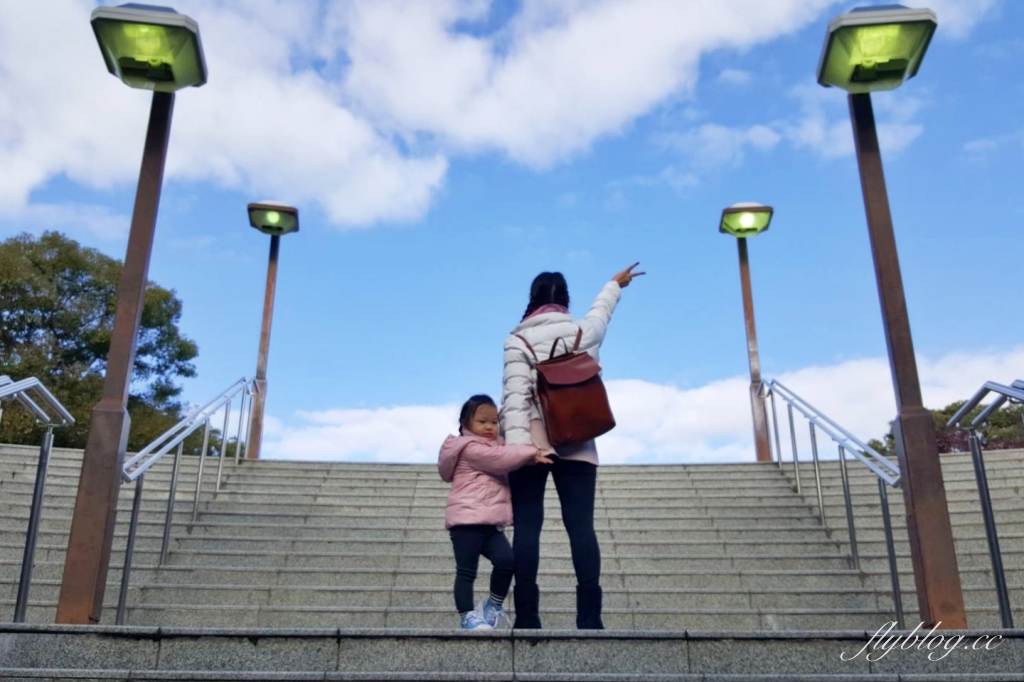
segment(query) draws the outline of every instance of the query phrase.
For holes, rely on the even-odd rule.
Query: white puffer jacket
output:
[[[535,359],[518,335],[525,338],[533,348],[539,361],[548,360],[555,339],[564,339],[569,349],[573,346],[578,330],[583,331],[579,349],[599,360],[598,353],[613,312],[621,296],[621,288],[617,282],[611,280],[602,288],[584,319],[574,321],[570,314],[557,312],[543,313],[522,321],[504,342],[503,398],[500,418],[506,444],[532,444],[530,420],[542,420],[543,416],[533,399],[536,382]],[[595,441],[588,442],[559,449],[558,453],[561,458],[586,461],[596,465],[598,461]],[[556,354],[565,352],[560,342]]]

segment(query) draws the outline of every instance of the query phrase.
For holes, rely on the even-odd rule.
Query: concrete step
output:
[[[169,625],[284,626],[449,627],[455,623],[450,595],[454,561],[442,520],[448,491],[433,465],[315,464],[285,462],[225,463],[222,492],[213,493],[217,459],[208,459],[198,524],[189,527],[197,460],[180,481],[168,565],[157,567],[170,473],[170,457],[148,474],[129,601],[129,622]],[[789,474],[771,465],[601,467],[594,518],[602,548],[609,627],[764,629],[878,627],[893,608],[875,479],[852,476],[859,546],[863,558],[860,572],[851,568],[838,466],[823,466],[828,527],[818,525],[815,493],[803,468],[804,495],[795,495]],[[971,625],[999,622],[970,461],[964,457],[947,470],[950,505]],[[81,460],[54,458],[36,562],[30,619],[53,619]],[[13,606],[37,454],[28,448],[15,463],[0,449],[0,617]],[[553,484],[546,493],[546,531],[542,537],[541,581],[547,627],[574,627],[575,578]],[[1013,602],[1023,601],[1024,515],[1018,519],[1021,458],[994,457],[990,477]],[[900,490],[889,491],[907,613],[916,609]],[[115,602],[132,490],[122,488],[107,602]],[[486,562],[482,562],[479,590],[485,589]]]
[[[239,588],[255,585],[265,587],[269,584],[311,588],[332,587],[387,587],[402,585],[450,589],[454,575],[454,569],[436,570],[406,566],[385,571],[374,568],[353,568],[343,572],[330,568],[294,568],[282,569],[248,568],[244,571],[230,566],[171,566],[163,568],[136,566],[133,570],[133,584],[140,587],[157,585],[152,580],[173,580],[187,588],[196,589],[202,586],[233,586]],[[701,569],[668,571],[607,567],[602,570],[603,587],[644,590],[649,588],[757,590],[778,588],[831,589],[860,586],[880,590],[890,589],[890,577],[887,569],[822,569],[739,570],[718,574]],[[575,586],[575,573],[570,569],[553,569],[541,564],[541,585]],[[963,567],[960,572],[963,586],[992,587],[991,571],[983,567]],[[1011,585],[1024,584],[1024,566],[1006,570],[1006,581]],[[33,588],[47,584],[46,580],[33,578]],[[60,575],[59,570],[49,575]]]
[[[1021,632],[944,632],[929,639],[933,649],[956,648],[955,654],[929,661],[927,646],[913,647],[870,661],[861,652],[871,641],[869,632],[784,633],[738,632],[727,635],[696,630],[652,633],[607,631],[598,633],[552,631],[469,633],[453,630],[380,632],[334,628],[302,631],[254,629],[215,630],[134,627],[4,626],[0,632],[10,651],[1,674],[9,678],[33,669],[73,670],[75,676],[123,671],[122,679],[159,679],[160,671],[178,676],[164,679],[213,679],[205,671],[232,673],[234,679],[345,680],[601,680],[689,682],[713,680],[740,682],[831,680],[838,682],[917,680],[989,682],[996,679],[1011,682],[1023,679]],[[245,674],[264,673],[260,678]]]
[[[401,608],[361,607],[211,605],[148,603],[128,606],[126,623],[134,625],[159,625],[163,627],[268,627],[313,628],[336,627],[441,629],[457,627],[458,618],[453,605],[442,607],[405,607]],[[629,609],[604,609],[603,620],[606,628],[620,630],[661,630],[702,629],[718,631],[754,630],[833,630],[843,626],[861,630],[874,629],[893,619],[891,612],[877,609],[693,609],[685,612],[661,609]],[[546,629],[575,629],[575,608],[548,607],[542,602],[541,617]],[[35,623],[53,622],[57,602],[43,602],[32,599],[28,609],[28,621]],[[116,604],[104,609],[103,622],[113,622]],[[13,602],[0,600],[0,613],[13,608]],[[977,616],[982,622],[993,616],[998,624],[997,612]]]

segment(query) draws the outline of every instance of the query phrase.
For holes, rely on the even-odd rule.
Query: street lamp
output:
[[[266,374],[275,291],[280,237],[299,230],[298,209],[278,202],[263,201],[248,205],[250,225],[261,232],[271,235],[271,239],[264,307],[251,415],[249,437],[246,447],[246,459],[258,459],[261,447],[267,385]]]
[[[56,618],[56,623],[83,624],[100,622],[113,536],[121,476],[130,423],[126,407],[128,398],[164,170],[175,92],[187,86],[200,86],[206,82],[207,74],[197,23],[169,8],[130,4],[114,7],[98,7],[92,12],[91,23],[109,71],[131,87],[154,91],[124,265],[120,279],[116,311],[101,400],[93,409],[72,522]]]
[[[847,90],[853,130],[897,409],[894,432],[906,509],[909,540],[922,622],[927,626],[958,629],[967,627],[962,593],[932,417],[923,404],[870,93],[897,87],[917,72],[938,22],[932,10],[892,6],[858,9],[834,19],[829,26],[818,69],[818,83]]]
[[[718,231],[737,237],[741,283],[751,379],[750,394],[757,462],[770,462],[771,458],[765,402],[760,390],[761,379],[746,240],[768,229],[773,215],[773,207],[752,203],[739,203],[723,210]]]

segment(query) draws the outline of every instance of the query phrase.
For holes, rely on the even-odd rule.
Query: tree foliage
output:
[[[106,360],[110,345],[122,262],[86,247],[57,232],[46,232],[38,238],[25,234],[0,242],[0,372],[17,380],[33,376],[39,378],[76,418],[75,426],[54,430],[56,446],[84,448],[91,411],[101,396]],[[183,305],[173,292],[149,281],[145,295],[128,409],[132,422],[128,448],[133,450],[144,446],[182,417],[179,379],[194,376],[198,346],[178,329]],[[31,417],[15,403],[6,403],[0,430],[0,442],[38,444],[39,432]]]
[[[1024,405],[1006,405],[993,413],[987,423],[980,428],[984,448],[988,450],[1024,448]],[[930,410],[934,419],[938,449],[940,454],[970,451],[967,431],[946,426],[947,422],[967,401],[958,401],[938,410]],[[883,454],[895,455],[894,436],[890,425],[890,429],[882,441],[873,438],[868,444]],[[967,426],[986,406],[980,405],[968,413],[962,423]]]

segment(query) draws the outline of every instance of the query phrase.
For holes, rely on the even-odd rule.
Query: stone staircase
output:
[[[943,475],[970,628],[999,628],[1000,623],[990,559],[973,466],[969,454],[942,455]],[[1015,625],[1024,625],[1024,450],[985,452],[986,471],[992,500]],[[867,468],[849,459],[848,467],[861,569],[865,575],[885,576],[887,587],[890,583],[877,479]],[[889,499],[906,621],[916,623],[918,610],[906,528],[906,519],[902,491],[889,489]],[[826,536],[839,542],[849,556],[850,547],[840,469],[837,460],[822,461],[820,470],[826,519]],[[818,504],[812,463],[800,462],[802,497],[817,519]],[[784,463],[783,472],[788,481],[795,484],[793,464]],[[893,609],[890,588],[879,602],[879,606]]]
[[[706,675],[730,673],[739,679],[802,679],[789,674],[836,675],[927,672],[960,675],[957,669],[822,664],[815,652],[858,651],[867,636],[893,618],[891,588],[875,478],[856,462],[850,465],[861,567],[852,568],[838,465],[822,462],[826,526],[820,526],[811,465],[802,463],[803,495],[794,492],[792,467],[758,464],[601,467],[595,515],[602,552],[606,633],[552,632],[574,627],[574,574],[552,484],[549,488],[540,577],[544,632],[479,636],[450,631],[457,623],[452,602],[453,560],[442,517],[447,490],[431,465],[260,462],[226,466],[222,491],[215,493],[212,469],[207,467],[196,525],[189,527],[198,461],[186,457],[180,477],[168,564],[157,565],[171,464],[164,460],[148,472],[132,574],[127,621],[133,628],[88,630],[98,650],[127,651],[145,639],[163,661],[165,649],[196,653],[189,677],[164,677],[145,657],[104,665],[111,679],[204,679],[197,671],[249,670],[241,679],[260,679],[252,665],[225,668],[237,647],[277,647],[306,652],[299,662],[318,660],[311,650],[331,649],[334,663],[298,679],[379,679],[433,670],[439,679],[488,679],[486,669],[505,679],[554,679],[552,671],[590,675],[663,674],[656,679],[720,679]],[[971,629],[1000,625],[970,459],[956,455],[943,460]],[[29,623],[53,623],[81,452],[55,449],[51,463],[28,614]],[[12,617],[35,468],[36,448],[0,445],[0,622]],[[987,453],[988,469],[1016,622],[1024,623],[1024,451]],[[41,642],[87,637],[71,628],[0,626],[0,679],[4,673],[4,643],[29,663]],[[908,627],[918,622],[900,493],[890,495]],[[123,488],[103,622],[113,624],[132,488]],[[978,659],[966,673],[1024,671],[1024,648],[1018,667],[1006,667],[1006,656]],[[347,670],[344,649],[358,639],[370,658]],[[508,654],[513,667],[482,668],[474,662]],[[46,664],[15,665],[23,679],[57,679],[29,672]],[[197,640],[194,628],[249,628],[248,634],[208,630]],[[393,655],[407,649],[429,651],[419,659]],[[482,560],[478,594],[483,594],[489,567]],[[1019,632],[1004,643],[1005,651],[1024,644]],[[581,654],[597,646],[604,652],[593,661]],[[705,657],[712,649],[727,657],[715,663]],[[734,652],[762,651],[769,661]],[[94,669],[81,660],[62,668]],[[301,665],[267,670],[309,670]]]

